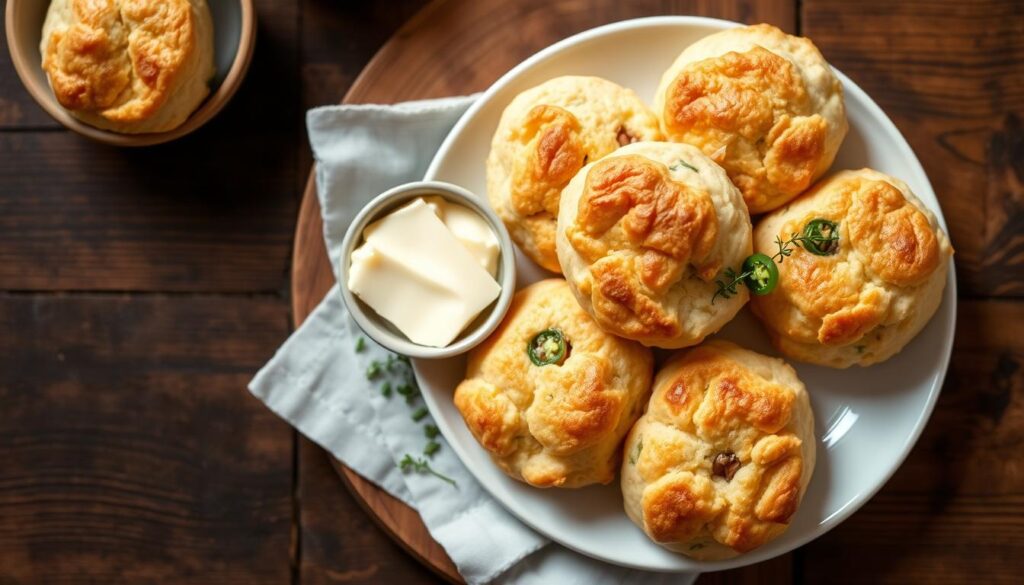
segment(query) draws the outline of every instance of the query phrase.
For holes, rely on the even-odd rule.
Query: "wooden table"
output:
[[[329,0],[259,0],[260,28],[254,68],[234,102],[211,125],[178,143],[142,150],[120,150],[91,143],[61,129],[35,106],[14,75],[6,51],[0,51],[0,583],[154,582],[276,584],[435,582],[439,579],[389,539],[346,492],[323,451],[298,435],[249,395],[244,386],[290,331],[289,264],[298,204],[311,162],[302,121],[306,107],[338,101],[373,54],[424,2],[352,3]],[[922,159],[950,223],[962,296],[953,363],[934,416],[907,462],[875,498],[839,528],[795,553],[756,567],[702,578],[702,582],[1016,582],[1024,559],[1024,333],[1024,5],[1015,1],[923,2],[815,0],[644,2],[529,0],[495,4],[492,27],[513,15],[529,23],[515,52],[571,34],[583,25],[652,13],[708,14],[748,21],[765,20],[812,37],[829,59],[871,94],[892,117]],[[446,28],[435,23],[437,40],[443,43]]]

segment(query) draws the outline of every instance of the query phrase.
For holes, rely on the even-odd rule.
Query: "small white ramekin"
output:
[[[386,191],[369,202],[356,216],[350,225],[343,240],[339,275],[343,299],[357,325],[374,341],[393,352],[414,358],[431,359],[447,358],[464,353],[482,342],[498,327],[508,310],[515,291],[516,273],[514,248],[507,230],[501,221],[482,199],[463,188],[449,183],[433,181],[423,181],[404,184]],[[451,202],[472,209],[485,219],[497,237],[500,249],[496,279],[501,287],[499,297],[489,306],[448,346],[437,348],[413,343],[392,324],[382,317],[350,291],[347,285],[352,251],[363,243],[363,230],[367,225],[416,198],[430,195],[438,195]],[[412,304],[417,299],[409,299]],[[423,307],[426,312],[431,307]]]

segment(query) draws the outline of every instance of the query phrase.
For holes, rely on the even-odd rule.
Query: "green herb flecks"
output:
[[[414,387],[410,384],[407,383],[396,386],[396,393],[404,397],[407,404],[411,404],[415,400],[417,393]]]
[[[355,351],[357,352],[363,352],[366,346],[365,340],[363,337],[359,337],[356,342],[355,347]]]
[[[681,168],[686,168],[694,172],[700,173],[698,169],[692,165],[686,162],[681,159],[677,159],[677,162],[670,166],[669,169],[673,171],[678,171],[683,169]]]
[[[405,473],[414,472],[422,474],[426,473],[433,475],[457,488],[457,484],[455,480],[440,473],[433,469],[426,458],[413,458],[410,454],[406,454],[399,464],[400,469]]]
[[[413,421],[418,422],[427,416],[428,412],[425,407],[421,407],[412,413],[411,417]]]
[[[643,444],[642,437],[640,437],[634,449],[632,449],[629,455],[629,463],[635,465],[639,458],[643,448]]]
[[[430,440],[426,445],[423,452],[425,456],[431,457],[441,448],[441,444],[438,442]]]
[[[439,436],[440,432],[438,427],[432,424],[429,424],[424,427],[424,433],[427,438],[432,440]]]

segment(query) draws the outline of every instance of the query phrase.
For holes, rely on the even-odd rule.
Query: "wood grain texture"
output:
[[[0,419],[0,583],[194,583],[283,584],[289,579],[292,517],[292,430],[243,389],[254,371],[268,358],[288,330],[288,310],[277,300],[161,297],[132,298],[122,295],[37,296],[0,294]]]
[[[631,3],[534,0],[514,3],[451,0],[430,4],[408,22],[376,55],[347,92],[345,103],[385,103],[462,94],[483,90],[514,65],[547,45],[588,28],[623,19],[661,14],[698,14],[751,22],[768,21],[792,32],[796,27],[793,2],[637,2]],[[319,205],[316,201],[314,177],[310,175],[300,211],[293,259],[292,302],[296,323],[300,323],[323,297],[334,281],[323,243]],[[355,493],[389,533],[396,534],[412,552],[442,574],[451,576],[451,561],[430,537],[417,513],[341,465],[339,469]],[[714,578],[757,583],[768,574],[785,581],[790,574],[791,554],[766,565],[727,572]],[[416,71],[415,76],[399,73]],[[493,18],[500,11],[502,18]]]
[[[326,585],[344,583],[373,585],[381,583],[417,584],[422,583],[444,583],[442,579],[426,569],[391,537],[377,527],[365,508],[358,503],[356,498],[339,484],[338,476],[330,458],[322,449],[308,440],[301,439],[299,457],[300,478],[298,496],[301,512],[300,518],[302,551],[299,569],[302,585]]]
[[[803,33],[812,38],[832,64],[851,77],[877,101],[904,134],[922,162],[943,207],[957,255],[958,278],[964,294],[975,296],[1024,296],[1024,187],[1024,134],[1020,131],[1024,112],[1024,2],[994,0],[872,1],[851,3],[841,0],[808,0],[802,3]]]

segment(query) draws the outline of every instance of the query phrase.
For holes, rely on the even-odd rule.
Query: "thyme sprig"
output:
[[[393,393],[403,397],[407,405],[413,406],[420,394],[412,368],[411,360],[406,356],[389,354],[385,360],[372,360],[364,373],[368,381],[383,380],[379,391],[384,398],[390,399]],[[440,433],[439,428],[427,421],[423,428],[427,441],[423,451],[424,457],[417,458],[407,453],[397,464],[404,473],[413,472],[431,474],[457,487],[454,480],[435,471],[430,465],[429,460],[442,448],[442,444],[436,440]],[[418,423],[425,420],[429,413],[426,407],[420,406],[410,413],[411,420]],[[358,353],[366,349],[365,341],[360,337],[356,342],[354,350]],[[400,382],[397,378],[405,382]]]
[[[786,241],[777,235],[774,241],[779,250],[770,259],[780,265],[790,256],[797,245],[816,255],[833,255],[838,247],[839,237],[838,224],[827,220],[816,219],[808,223],[803,232],[794,232]],[[755,270],[745,270],[737,273],[732,267],[726,267],[723,273],[724,279],[715,279],[717,289],[712,298],[712,304],[720,297],[727,299],[737,294],[739,285],[753,274]],[[827,233],[823,233],[821,229],[822,224],[827,227]]]
[[[399,464],[400,469],[405,473],[414,472],[422,474],[427,473],[433,475],[457,488],[457,484],[455,480],[438,472],[431,467],[429,461],[425,458],[415,458],[409,454],[406,454]]]

